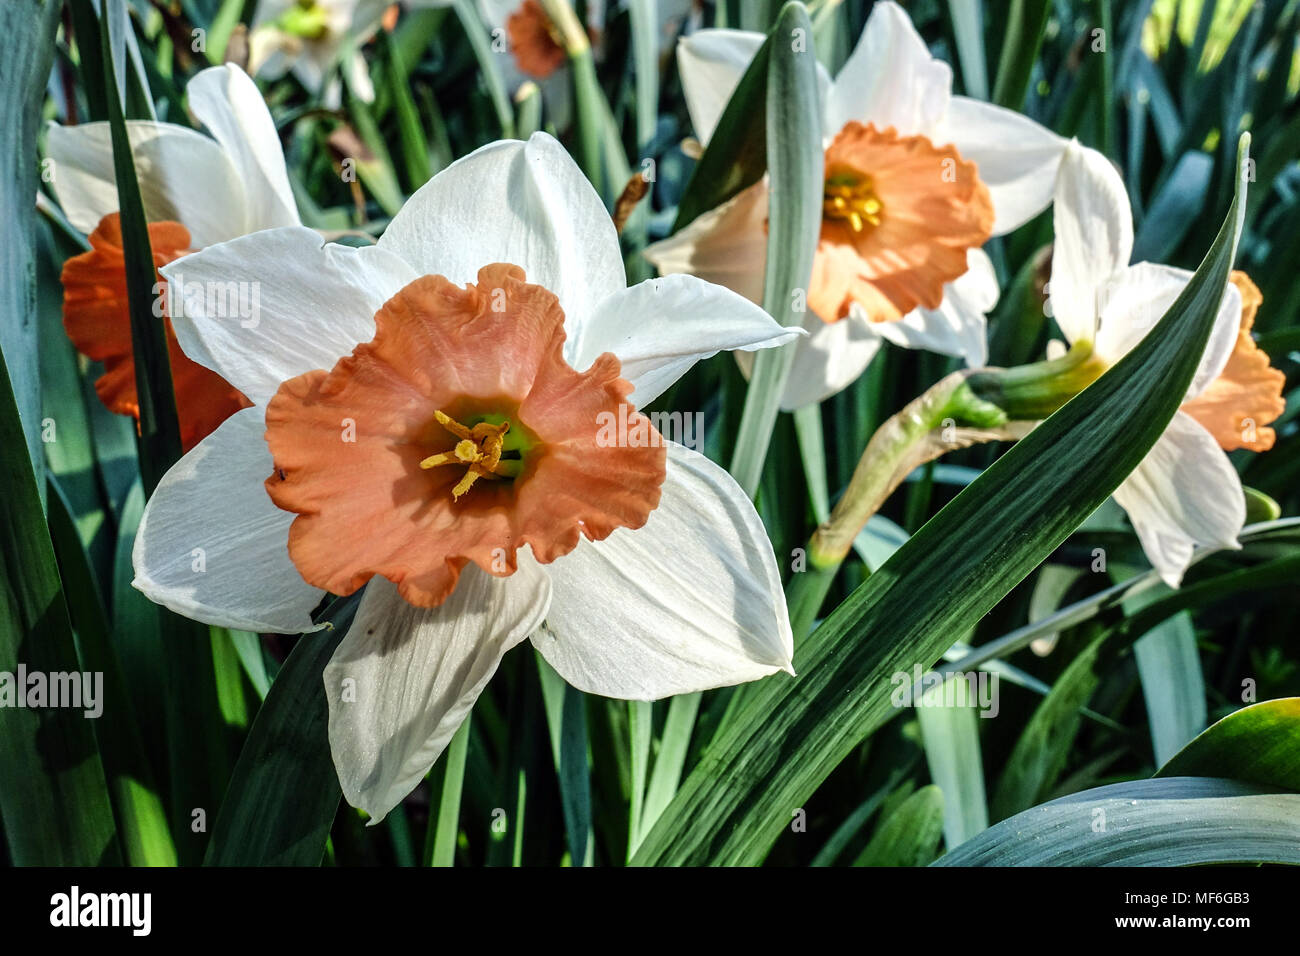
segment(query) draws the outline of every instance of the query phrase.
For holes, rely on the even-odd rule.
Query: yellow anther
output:
[[[829,175],[825,180],[823,209],[825,218],[847,221],[853,232],[862,232],[868,225],[875,226],[880,224],[883,205],[873,191],[873,185],[870,176],[840,171]]]
[[[470,430],[453,419],[440,410],[435,410],[435,419],[446,429],[458,437],[464,439],[470,439]]]
[[[457,500],[469,490],[478,478],[495,479],[502,476],[501,456],[504,448],[504,437],[511,427],[508,421],[497,425],[482,421],[471,428],[458,422],[438,409],[434,416],[441,426],[460,439],[452,451],[435,454],[421,461],[419,466],[424,470],[447,464],[468,465],[463,477],[453,488],[453,499]]]

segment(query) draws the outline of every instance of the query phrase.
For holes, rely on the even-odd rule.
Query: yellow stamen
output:
[[[478,478],[496,479],[506,474],[501,462],[505,434],[511,429],[508,420],[497,425],[482,421],[471,428],[458,422],[438,409],[434,417],[446,430],[460,439],[451,452],[437,453],[420,462],[421,469],[429,469],[448,464],[468,466],[464,475],[453,488],[453,501],[468,492]]]
[[[854,232],[862,232],[867,225],[876,226],[880,224],[884,206],[874,192],[871,177],[854,172],[838,171],[827,176],[824,187],[823,211],[826,218],[847,221]]]

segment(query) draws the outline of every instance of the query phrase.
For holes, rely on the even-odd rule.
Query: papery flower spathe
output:
[[[232,417],[166,474],[144,512],[133,553],[137,587],[157,602],[202,621],[258,631],[307,631],[324,588],[349,594],[368,582],[355,619],[325,672],[334,759],[347,800],[380,819],[416,785],[448,742],[507,650],[527,638],[574,687],[614,697],[648,699],[755,679],[790,666],[791,634],[773,551],[753,506],[725,470],[674,442],[601,442],[605,414],[617,408],[644,435],[653,431],[628,402],[649,403],[697,360],[720,350],[774,347],[799,336],[736,294],[691,277],[675,276],[627,288],[617,236],[601,200],[559,144],[542,133],[526,142],[492,143],[447,168],[412,196],[374,247],[327,245],[307,229],[276,229],[224,243],[163,268],[194,278],[261,282],[263,318],[254,329],[189,310],[176,328],[187,354],[231,380],[256,404]],[[192,568],[196,547],[206,556],[202,574]]]
[[[255,84],[235,65],[202,70],[187,84],[188,104],[195,117],[212,133],[210,137],[178,125],[148,121],[126,122],[155,263],[160,266],[188,252],[262,229],[300,224],[274,123]],[[65,328],[77,349],[106,368],[95,389],[106,406],[121,414],[139,415],[110,127],[105,121],[66,127],[50,124],[44,150],[53,163],[52,187],[70,224],[89,235],[92,251],[69,258],[62,271]],[[187,450],[248,401],[220,377],[186,357],[169,330],[168,342],[183,445]]]
[[[1235,548],[1247,512],[1240,478],[1224,451],[1240,448],[1262,451],[1273,446],[1273,430],[1266,427],[1286,408],[1281,393],[1285,378],[1256,346],[1249,332],[1261,300],[1258,289],[1244,273],[1233,272],[1204,353],[1179,411],[1140,465],[1118,488],[1113,497],[1126,510],[1149,560],[1167,584],[1177,588],[1196,547]],[[1120,176],[1103,156],[1072,144],[1062,164],[1054,209],[1055,238],[1049,294],[1053,317],[1069,342],[1089,342],[1105,367],[1114,364],[1142,340],[1183,291],[1193,274],[1186,270],[1144,262],[1128,265],[1133,243],[1132,213]]]
[[[986,360],[985,314],[997,303],[998,287],[992,264],[980,247],[989,237],[1011,231],[1048,207],[1066,140],[1015,112],[951,93],[951,68],[932,57],[904,11],[895,2],[876,2],[856,48],[834,81],[822,70],[823,140],[826,155],[824,216],[808,296],[807,339],[800,342],[782,405],[786,410],[819,401],[843,389],[860,375],[886,338],[902,346],[961,356],[974,367]],[[755,301],[760,301],[766,251],[767,185],[761,181],[646,251],[663,274],[685,272],[723,284]],[[678,57],[684,92],[697,137],[707,143],[746,67],[764,39],[760,34],[729,30],[702,30],[679,42]]]

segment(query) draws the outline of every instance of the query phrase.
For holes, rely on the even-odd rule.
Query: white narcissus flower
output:
[[[347,595],[369,582],[352,625],[325,672],[331,744],[343,793],[379,820],[415,786],[447,744],[507,650],[527,638],[575,688],[619,698],[650,699],[752,680],[791,666],[792,638],[772,547],[751,503],[723,468],[660,435],[626,398],[644,406],[698,360],[720,350],[776,347],[797,337],[739,295],[692,277],[675,276],[627,288],[617,235],[598,196],[558,142],[539,133],[529,140],[492,143],[447,168],[413,195],[374,247],[328,245],[306,228],[270,230],[207,249],[163,269],[197,282],[252,282],[261,287],[261,319],[253,328],[193,309],[175,324],[186,354],[227,378],[253,401],[169,470],[147,505],[134,546],[135,586],[155,601],[200,621],[255,631],[296,632],[312,629],[311,612],[326,591]],[[192,567],[196,548],[205,556],[202,573]]]
[[[328,82],[334,69],[339,66],[346,73],[350,89],[365,102],[373,100],[374,92],[368,69],[360,49],[378,30],[388,10],[395,7],[395,0],[259,0],[249,39],[249,68],[251,73],[274,79],[291,70],[309,92],[322,96],[327,106],[337,108],[341,95],[337,82]],[[407,7],[448,7],[453,0],[404,0]]]
[[[882,340],[962,357],[974,367],[986,361],[985,314],[997,303],[998,284],[991,262],[980,248],[989,237],[1012,231],[1048,206],[1066,140],[1017,113],[951,93],[951,68],[931,55],[906,14],[895,2],[874,5],[858,45],[834,81],[822,70],[823,139],[827,154],[824,214],[808,297],[807,338],[801,342],[781,405],[788,410],[825,399],[854,382],[875,355]],[[761,299],[766,250],[767,184],[761,181],[645,252],[663,274],[685,272],[722,284],[757,302]],[[678,59],[686,100],[698,139],[707,143],[746,67],[764,39],[761,34],[730,30],[702,30],[679,42]]]
[[[186,86],[190,111],[212,133],[210,137],[178,125],[151,121],[130,121],[126,123],[155,263],[162,264],[194,250],[263,229],[300,224],[277,132],[263,99],[252,80],[234,65],[203,69]],[[106,367],[95,388],[104,404],[117,413],[138,415],[133,351],[110,127],[106,121],[71,126],[49,125],[45,145],[46,158],[53,161],[51,185],[69,223],[89,236],[91,251],[69,258],[62,271],[65,328],[77,349]],[[169,331],[170,357],[183,446],[188,449],[248,402],[218,376],[188,360]]]
[[[1196,546],[1234,548],[1246,514],[1242,482],[1225,452],[1242,447],[1261,452],[1273,446],[1274,432],[1266,426],[1286,408],[1281,393],[1285,377],[1255,344],[1249,332],[1262,297],[1252,281],[1242,272],[1233,273],[1201,361],[1179,411],[1140,465],[1113,494],[1129,516],[1149,560],[1167,584],[1177,588]],[[1055,241],[1049,290],[1052,315],[1069,342],[1092,342],[1095,355],[1109,367],[1139,343],[1184,290],[1193,272],[1145,262],[1129,265],[1133,241],[1132,215],[1124,185],[1111,164],[1097,152],[1071,145],[1061,167],[1054,207]]]

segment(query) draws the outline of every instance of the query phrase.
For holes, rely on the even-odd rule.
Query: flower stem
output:
[[[988,440],[1014,436],[1008,428],[1008,416],[1001,408],[977,396],[966,381],[973,374],[965,370],[945,377],[884,423],[872,437],[844,493],[827,520],[820,525],[809,542],[808,556],[811,567],[834,570],[847,556],[858,533],[911,470],[949,450]]]

